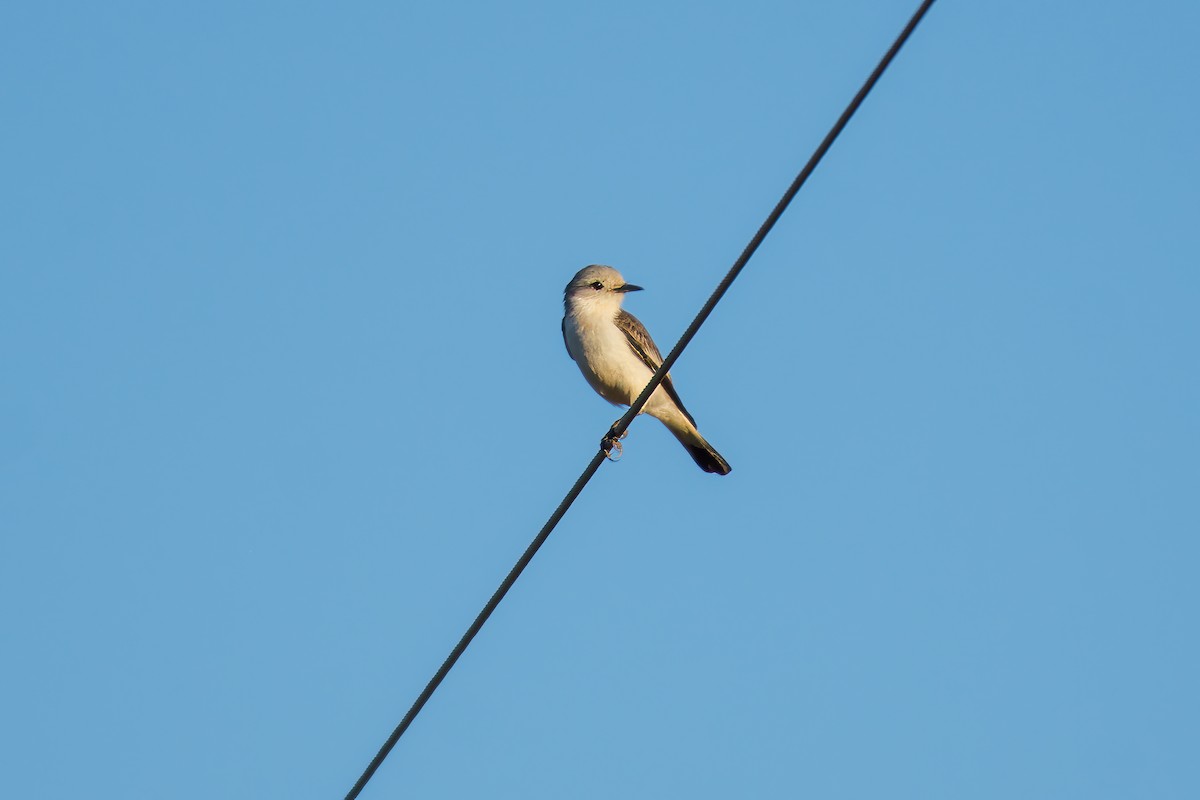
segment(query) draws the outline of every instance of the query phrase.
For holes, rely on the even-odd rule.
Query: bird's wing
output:
[[[575,360],[573,355],[570,350],[566,335],[565,328],[565,315],[561,323],[561,327],[564,343],[569,356],[574,360]]]
[[[630,347],[653,373],[661,366],[663,358],[645,327],[635,316],[621,309],[615,319],[617,327],[623,332]],[[684,406],[674,387],[669,372],[664,378],[661,385],[672,400],[688,420],[695,426],[694,420]]]

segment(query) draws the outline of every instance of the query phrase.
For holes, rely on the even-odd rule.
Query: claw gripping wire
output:
[[[605,454],[605,458],[611,462],[618,462],[623,454],[622,444],[619,439],[612,436],[610,431],[610,434],[605,436],[601,441],[601,448]]]

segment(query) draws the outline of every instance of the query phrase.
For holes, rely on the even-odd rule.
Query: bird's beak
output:
[[[628,284],[623,285],[615,288],[616,292],[624,293],[643,290],[644,288],[636,285]]]

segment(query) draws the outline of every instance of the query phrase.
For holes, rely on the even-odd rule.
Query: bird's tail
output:
[[[729,474],[731,467],[725,460],[699,433],[695,428],[688,430],[678,430],[673,427],[667,426],[688,452],[699,467],[706,472],[721,475]]]

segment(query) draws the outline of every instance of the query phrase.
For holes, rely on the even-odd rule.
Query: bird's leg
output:
[[[628,434],[628,429],[621,433],[620,437],[614,435],[615,429],[620,420],[616,420],[610,428],[609,432],[602,438],[600,446],[610,461],[615,461],[619,460],[623,452],[620,440],[625,438]],[[611,453],[614,449],[617,451],[615,456]]]

